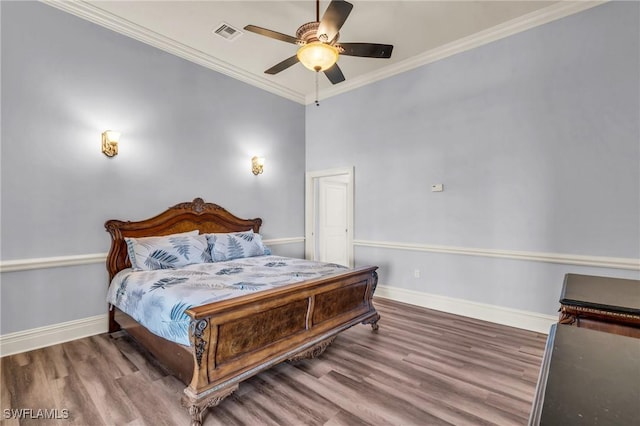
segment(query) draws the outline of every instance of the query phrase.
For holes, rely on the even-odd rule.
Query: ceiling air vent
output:
[[[223,38],[229,41],[233,40],[243,34],[240,30],[228,24],[223,22],[212,32],[218,35]]]

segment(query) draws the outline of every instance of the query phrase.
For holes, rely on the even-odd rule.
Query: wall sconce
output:
[[[254,156],[251,161],[252,161],[252,171],[254,175],[258,175],[263,173],[263,169],[265,158],[261,157]]]
[[[118,154],[118,144],[121,133],[120,132],[108,130],[102,133],[102,152],[109,157],[112,157]]]

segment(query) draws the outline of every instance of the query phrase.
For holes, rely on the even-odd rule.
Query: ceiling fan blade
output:
[[[325,74],[332,84],[336,84],[341,82],[345,80],[345,78],[342,72],[337,63],[328,69],[324,71]]]
[[[270,74],[273,75],[278,73],[294,65],[299,62],[297,55],[295,55],[277,64],[265,71],[266,74]]]
[[[281,33],[260,27],[252,25],[248,25],[243,28],[248,31],[278,40],[294,44],[297,44],[298,40],[297,38]]]
[[[338,43],[344,50],[341,54],[343,55],[360,57],[383,58],[390,58],[393,50],[393,45],[370,43]]]
[[[331,42],[335,37],[345,22],[353,7],[353,5],[343,0],[332,0],[325,12],[323,16],[317,31],[317,36],[319,40],[326,42]],[[327,37],[326,39],[320,38],[323,34]]]

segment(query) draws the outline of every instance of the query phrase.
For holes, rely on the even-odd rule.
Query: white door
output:
[[[353,167],[310,172],[306,172],[305,209],[305,258],[310,259],[340,264],[350,267],[354,266],[353,236],[354,218],[354,172]]]
[[[346,266],[349,266],[347,232],[348,234],[347,213],[347,183],[333,177],[319,178],[318,229],[318,233],[317,237],[319,258],[320,261],[334,263]]]

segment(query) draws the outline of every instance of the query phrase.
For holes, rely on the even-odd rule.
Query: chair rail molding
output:
[[[269,245],[281,245],[285,244],[302,243],[305,241],[305,237],[290,237],[288,238],[283,238],[269,239],[263,240],[263,243]]]
[[[539,252],[463,247],[411,243],[380,241],[359,240],[354,240],[354,246],[381,248],[387,249],[416,251],[473,256],[489,257],[530,261],[594,267],[640,271],[640,259],[582,255]]]
[[[66,267],[100,263],[106,263],[107,253],[97,253],[93,254],[86,254],[48,257],[44,258],[34,258],[20,259],[0,261],[0,273],[52,268],[59,267]],[[299,243],[304,243],[305,237],[286,237],[287,238],[264,239],[263,243],[272,246]]]
[[[63,256],[58,256],[42,258],[34,258],[20,259],[0,261],[0,272],[12,272],[60,267],[76,266],[89,264],[102,263],[106,262],[106,253],[97,253],[93,254],[87,254]]]

